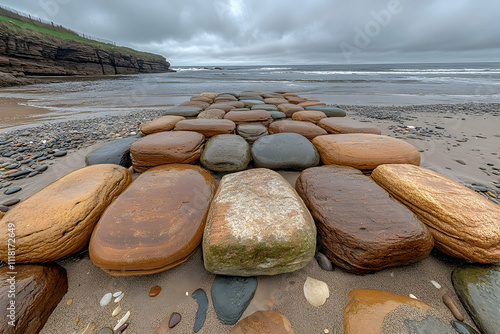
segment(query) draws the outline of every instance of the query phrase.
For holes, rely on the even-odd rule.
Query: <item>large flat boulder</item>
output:
[[[146,136],[138,140],[131,145],[130,151],[134,169],[138,172],[142,172],[152,167],[167,164],[175,164],[179,163],[186,164],[192,164],[198,161],[205,138],[202,134],[190,131],[172,131],[170,132],[162,132]]]
[[[278,110],[284,113],[288,117],[292,117],[294,113],[305,110],[304,109],[304,108],[296,104],[288,103],[284,103],[286,104],[281,104],[277,106]]]
[[[419,300],[394,293],[370,289],[357,289],[352,291],[348,294],[349,298],[348,303],[345,308],[343,314],[344,330],[344,334],[378,334],[382,333],[383,324],[384,320],[387,315],[401,306],[408,306],[417,311],[421,311],[426,312],[432,310],[431,306]]]
[[[224,119],[192,119],[188,120],[182,120],[176,124],[174,130],[177,131],[192,131],[200,133],[206,137],[210,137],[222,134],[230,134],[234,133],[236,126],[234,122],[230,120]]]
[[[381,130],[375,127],[367,125],[367,123],[360,122],[346,117],[333,117],[331,118],[326,118],[319,121],[318,125],[327,131],[332,134],[338,134],[361,133],[368,133],[380,135],[381,134]]]
[[[269,134],[286,133],[296,133],[301,135],[311,140],[318,136],[326,135],[328,134],[325,130],[314,124],[309,122],[296,121],[292,120],[281,120],[272,123],[269,127]]]
[[[245,111],[230,111],[226,114],[224,118],[232,121],[237,124],[255,123],[259,123],[267,125],[274,120],[271,115],[268,111],[264,110],[249,110]]]
[[[317,150],[307,138],[297,133],[279,133],[277,134],[265,136],[254,142],[251,149],[254,166],[263,168],[291,170],[301,170],[318,165],[320,160]]]
[[[437,248],[447,254],[474,262],[485,263],[500,263],[500,206],[492,202],[468,188],[446,177],[428,169],[412,165],[383,165],[374,170],[371,177],[376,182],[392,196],[404,204],[417,215],[420,220],[427,225],[434,237]]]
[[[485,266],[477,265],[465,265],[454,270],[452,276],[452,280],[454,288],[462,303],[473,320],[482,333],[500,333],[500,265]]]
[[[186,106],[197,107],[202,109],[203,110],[210,106],[211,102],[210,103],[202,101],[190,101],[192,100],[181,103],[181,104],[178,105],[178,107]]]
[[[151,274],[169,269],[187,260],[197,248],[201,241],[207,213],[209,205],[215,192],[216,184],[209,172],[197,166],[173,164],[152,168],[140,175],[108,208],[95,228],[89,247],[89,255],[94,264],[111,275],[122,276]]]
[[[205,110],[198,114],[197,118],[200,119],[223,119],[226,113],[224,110],[218,109],[208,109],[210,110]]]
[[[302,172],[297,181],[296,187],[297,191],[306,204],[315,220],[325,253],[333,263],[349,272],[362,274],[376,271],[391,267],[410,264],[426,258],[430,253],[433,247],[433,239],[426,226],[415,217],[406,207],[394,200],[380,187],[357,169],[350,167],[334,165],[310,168]]]
[[[272,275],[294,271],[302,268],[310,262],[314,255],[316,240],[316,230],[313,219],[303,202],[292,187],[277,173],[268,169],[253,169],[226,175],[222,178],[210,209],[203,238],[203,251],[205,268],[210,272],[218,274],[238,276]]]
[[[313,139],[313,143],[319,152],[323,163],[327,165],[331,164],[344,165],[349,166],[363,170],[371,170],[382,164],[410,164],[419,165],[420,161],[420,153],[414,146],[402,140],[382,135],[368,134],[339,134],[335,135],[330,135],[320,136]]]
[[[292,120],[310,122],[314,124],[316,124],[323,119],[327,117],[323,112],[314,110],[303,110],[305,111],[301,111],[295,112],[292,116]]]
[[[219,172],[231,172],[240,171],[246,169],[251,159],[250,146],[243,138],[237,135],[227,134],[229,135],[219,135],[212,138],[208,141],[200,159],[202,165],[209,170]]]
[[[147,135],[160,132],[169,131],[173,129],[178,122],[185,119],[185,117],[181,116],[168,115],[168,116],[159,117],[151,121],[145,123],[141,126],[140,131]]]
[[[7,231],[8,224],[14,224],[16,228],[16,263],[40,263],[55,261],[74,254],[87,246],[92,232],[102,213],[108,206],[131,182],[130,172],[125,167],[109,164],[99,164],[85,167],[69,173],[18,204],[9,211],[0,222],[2,230]],[[0,260],[7,262],[8,255],[7,242],[7,234],[1,234],[0,239]]]
[[[18,334],[39,333],[42,329],[52,312],[66,293],[68,288],[68,281],[65,269],[57,265],[49,265],[45,266],[37,265],[17,265],[15,268],[16,275],[12,274],[9,266],[4,266],[0,268],[0,292],[2,297],[0,300],[0,317],[3,319],[0,322],[0,333]],[[15,298],[8,298],[14,289]],[[15,287],[15,289],[10,288],[12,283]],[[15,304],[11,305],[10,301],[15,301]],[[16,278],[12,281],[12,277]]]
[[[258,139],[269,134],[267,129],[264,125],[258,124],[242,124],[237,127],[237,134],[242,137],[250,144],[252,144]]]
[[[308,110],[313,110],[322,111],[328,117],[344,117],[346,116],[346,112],[342,109],[333,106],[321,105],[315,105],[313,106],[306,106],[305,109]]]
[[[205,109],[208,110],[215,109],[224,110],[225,112],[229,112],[232,109],[236,108],[235,106],[229,103],[226,103],[222,102],[220,103],[214,103]]]
[[[130,146],[141,137],[135,136],[122,139],[117,139],[91,152],[87,155],[85,159],[86,165],[105,164],[113,164],[120,165],[124,167],[128,168],[133,165],[130,156]]]

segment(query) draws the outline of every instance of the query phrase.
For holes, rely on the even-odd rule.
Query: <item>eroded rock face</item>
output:
[[[319,152],[323,163],[327,165],[333,164],[349,166],[363,170],[371,170],[382,164],[409,164],[420,165],[420,154],[414,146],[402,140],[381,135],[367,134],[362,134],[341,134],[321,136],[314,138],[313,143]]]
[[[68,286],[68,281],[65,269],[57,265],[49,265],[45,266],[37,265],[16,265],[15,286],[16,295],[15,302],[15,317],[14,326],[9,325],[11,318],[8,317],[10,313],[8,309],[10,300],[8,296],[11,284],[9,280],[12,275],[8,266],[0,267],[0,292],[3,297],[0,300],[0,315],[2,319],[0,323],[0,332],[5,333],[18,334],[37,333],[42,329],[52,312],[66,293]]]
[[[186,118],[182,116],[168,115],[166,116],[160,117],[151,121],[147,122],[141,126],[140,131],[147,135],[160,132],[169,131],[173,129],[178,122]]]
[[[380,129],[373,127],[368,126],[369,123],[365,123],[354,120],[349,118],[339,117],[332,118],[328,118],[322,119],[318,122],[318,125],[327,131],[332,134],[337,134],[360,133],[368,133],[380,135],[381,133]]]
[[[281,120],[272,123],[269,127],[269,134],[286,133],[296,133],[301,135],[311,140],[318,136],[326,135],[328,134],[325,130],[321,128],[316,125],[309,122],[296,121],[292,120]]]
[[[308,169],[302,172],[295,187],[309,209],[315,220],[319,235],[325,248],[325,253],[333,263],[347,271],[360,274],[376,271],[391,267],[409,264],[426,258],[430,253],[434,245],[432,236],[424,224],[417,219],[408,209],[393,199],[380,187],[357,169],[343,166],[323,166]]]
[[[383,165],[374,170],[371,177],[376,182],[392,196],[412,210],[423,223],[425,223],[434,237],[437,248],[447,254],[474,262],[485,263],[500,263],[500,207],[472,190],[440,174],[421,167],[410,165]]]
[[[359,289],[349,292],[349,301],[344,310],[343,316],[344,322],[344,334],[380,334],[385,316],[397,308],[402,305],[408,305],[424,311],[432,310],[431,306],[421,301],[405,296],[389,292],[370,289]]]
[[[71,255],[81,250],[87,246],[92,232],[102,213],[109,205],[131,182],[130,172],[122,166],[107,164],[99,164],[85,167],[72,172],[64,176],[15,206],[10,210],[0,222],[1,230],[7,230],[8,223],[16,224],[16,263],[52,262]],[[3,234],[0,238],[0,260],[7,262],[7,235]]]
[[[254,313],[238,322],[231,330],[230,334],[293,334],[294,332],[289,320],[285,316],[278,312],[274,311],[258,311]]]
[[[112,204],[106,211],[95,228],[89,247],[89,254],[93,263],[109,274],[123,276],[149,274],[163,271],[173,267],[187,260],[201,242],[206,217],[209,205],[215,192],[216,184],[209,172],[197,166],[174,164],[155,167],[141,174]]]
[[[189,120],[183,120],[179,122],[175,125],[175,131],[192,131],[200,133],[206,137],[210,137],[223,134],[233,134],[236,127],[235,123],[230,120],[224,119],[191,119]]]
[[[161,132],[147,136],[138,140],[131,145],[130,151],[134,169],[138,172],[142,172],[152,167],[167,164],[174,164],[178,163],[187,164],[191,164],[197,162],[201,154],[202,146],[205,139],[203,135],[196,132],[186,131],[175,131],[171,132]]]
[[[302,201],[293,188],[277,173],[268,169],[259,168],[226,175],[222,179],[210,209],[203,238],[203,251],[205,268],[212,273],[237,276],[272,275],[298,270],[310,262],[314,255],[316,239],[316,230],[313,219]]]

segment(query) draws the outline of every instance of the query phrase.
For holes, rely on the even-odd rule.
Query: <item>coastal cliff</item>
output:
[[[127,54],[122,52],[109,50],[71,40],[65,40],[50,36],[52,38],[35,38],[37,36],[15,35],[0,28],[0,71],[17,75],[99,75],[168,72],[170,65],[164,57],[145,53],[146,56]]]

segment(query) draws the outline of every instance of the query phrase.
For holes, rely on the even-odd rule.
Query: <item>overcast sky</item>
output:
[[[500,61],[500,0],[494,0],[355,0],[147,0],[0,0],[0,4],[61,24],[77,31],[111,40],[117,44],[164,55],[173,67],[183,65],[279,64],[321,64],[426,62]]]

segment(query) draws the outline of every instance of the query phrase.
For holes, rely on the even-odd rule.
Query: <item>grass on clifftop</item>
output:
[[[138,51],[130,48],[109,44],[84,38],[80,36],[63,31],[52,30],[46,27],[36,25],[16,19],[0,15],[0,32],[4,31],[15,35],[19,35],[27,37],[33,37],[45,42],[53,43],[61,47],[65,46],[69,42],[76,42],[108,52],[116,52],[137,57],[142,59],[158,61],[162,61],[166,60],[163,56],[145,52]]]

